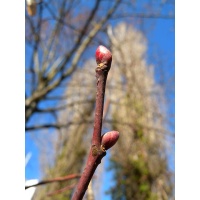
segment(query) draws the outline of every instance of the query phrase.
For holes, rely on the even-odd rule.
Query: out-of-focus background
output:
[[[174,44],[175,2],[169,0],[153,1],[121,0],[111,1],[103,0],[91,1],[49,0],[37,1],[32,0],[26,2],[25,21],[25,57],[26,89],[25,111],[26,131],[25,139],[26,161],[25,166],[26,184],[48,179],[74,174],[80,174],[83,169],[90,144],[93,128],[96,88],[95,70],[96,66],[95,57],[95,50],[100,45],[106,46],[113,54],[112,66],[108,78],[106,90],[103,128],[102,133],[112,130],[120,131],[120,139],[112,149],[108,150],[91,183],[89,192],[86,193],[84,199],[107,200],[148,200],[163,200],[174,199],[174,76],[174,65],[175,59]],[[47,184],[26,190],[27,199],[70,199],[78,179],[74,179],[69,181]]]

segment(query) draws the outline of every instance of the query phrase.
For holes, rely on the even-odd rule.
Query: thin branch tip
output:
[[[108,65],[110,67],[112,60],[112,54],[107,48],[102,45],[101,45],[97,48],[96,52],[95,57],[96,55],[96,61],[98,65]]]

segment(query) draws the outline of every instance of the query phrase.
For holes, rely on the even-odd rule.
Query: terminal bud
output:
[[[112,55],[110,51],[105,47],[101,45],[97,48],[96,53],[96,61],[98,65],[108,65],[106,66],[110,67],[112,60]]]

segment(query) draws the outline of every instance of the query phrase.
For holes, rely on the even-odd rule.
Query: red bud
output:
[[[96,61],[98,65],[101,63],[105,63],[106,65],[110,65],[112,61],[112,55],[110,51],[105,47],[101,45],[97,48],[96,53]]]
[[[117,131],[111,131],[109,132],[108,132],[103,135],[102,134],[102,139],[101,143],[102,147],[106,150],[112,147],[117,141],[119,137],[119,132]]]

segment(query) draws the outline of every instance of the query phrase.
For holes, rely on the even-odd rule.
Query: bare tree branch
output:
[[[38,108],[37,107],[36,112],[42,112],[40,113],[49,112],[53,112],[65,109],[68,107],[69,107],[79,104],[83,104],[94,103],[95,100],[84,100],[82,101],[78,101],[66,104],[58,107],[43,109]]]
[[[146,13],[134,13],[130,14],[124,14],[122,15],[118,14],[112,17],[112,19],[113,19],[117,20],[115,19],[126,18],[130,17],[133,18],[140,18],[155,19],[175,19],[175,15],[173,14],[168,14],[168,15],[149,13],[150,14]]]
[[[40,82],[38,86],[38,89],[34,91],[34,93],[30,97],[25,100],[26,110],[26,121],[29,121],[28,120],[32,114],[36,111],[36,109],[38,102],[45,98],[45,97],[49,92],[53,90],[58,86],[59,86],[64,79],[72,74],[75,70],[77,66],[77,64],[81,56],[86,48],[92,40],[94,37],[102,27],[115,11],[119,5],[121,1],[122,0],[117,0],[114,5],[108,12],[104,18],[99,22],[95,24],[93,28],[85,38],[82,43],[82,44],[78,45],[78,42],[75,46],[70,53],[67,54],[61,66],[57,68],[52,70],[44,81],[45,82]],[[62,71],[65,65],[68,61],[71,56],[76,50],[76,53],[72,61],[71,67],[63,74],[56,80],[52,83],[50,85],[50,82],[56,75],[60,70]],[[85,24],[86,28],[88,27],[88,23]],[[94,18],[93,17],[94,14],[92,14],[90,18]],[[80,42],[80,39],[77,41]],[[93,9],[96,9],[97,5],[96,7]]]
[[[60,182],[67,181],[73,179],[78,178],[82,175],[78,174],[72,174],[65,176],[61,177],[57,177],[52,179],[44,180],[41,181],[36,184],[31,185],[27,186],[25,186],[25,189],[27,189],[31,187],[36,187],[42,185],[56,182]]]
[[[77,185],[76,184],[72,184],[70,185],[69,185],[61,189],[55,191],[47,194],[47,196],[52,196],[63,192],[71,189],[75,189],[73,188]]]
[[[30,126],[25,128],[26,131],[31,131],[39,129],[52,128],[60,129],[61,128],[66,128],[70,126],[71,125],[79,125],[87,123],[92,123],[92,121],[84,120],[83,121],[77,122],[69,122],[66,124],[57,124],[59,123],[54,124],[50,123],[52,124],[46,124],[40,125]]]

